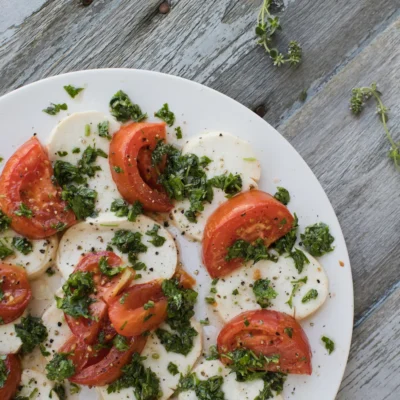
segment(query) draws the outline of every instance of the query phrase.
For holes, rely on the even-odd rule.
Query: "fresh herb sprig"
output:
[[[21,350],[23,354],[31,353],[37,345],[39,345],[47,339],[48,335],[47,329],[44,325],[41,318],[35,317],[29,315],[26,317],[22,317],[21,323],[15,325],[15,331],[17,336],[21,339],[22,343]]]
[[[388,108],[384,106],[381,97],[382,93],[377,89],[377,83],[372,83],[370,87],[364,87],[354,88],[352,91],[352,96],[350,102],[350,109],[354,115],[359,115],[363,110],[367,101],[371,98],[374,98],[377,104],[377,109],[376,111],[382,123],[385,134],[390,144],[391,148],[388,154],[389,158],[394,162],[396,168],[400,171],[400,142],[395,142],[389,130],[387,125],[388,117]]]
[[[269,55],[272,60],[274,65],[279,67],[284,64],[288,63],[292,66],[296,66],[301,62],[302,56],[302,49],[297,41],[290,41],[289,43],[288,50],[286,55],[281,52],[276,48],[272,47],[274,37],[278,30],[282,30],[280,23],[279,17],[273,16],[270,12],[270,8],[273,0],[264,0],[258,16],[255,32],[258,39],[257,43],[263,47]]]

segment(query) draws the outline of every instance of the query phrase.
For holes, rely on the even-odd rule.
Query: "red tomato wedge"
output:
[[[308,340],[306,335],[302,328],[294,318],[286,314],[270,310],[256,310],[242,313],[227,323],[221,331],[217,339],[218,351],[222,354],[232,351],[238,348],[245,348],[251,350],[257,355],[263,355],[268,356],[279,355],[279,364],[271,363],[266,366],[264,370],[273,371],[279,371],[294,374],[304,374],[311,375],[312,371],[311,359],[312,355]],[[221,361],[228,365],[230,361],[225,357],[221,356]],[[291,332],[291,338],[288,334],[288,327]]]
[[[74,213],[66,208],[67,204],[61,199],[61,189],[53,184],[52,180],[53,170],[47,154],[37,138],[33,137],[20,147],[7,162],[0,177],[0,206],[3,212],[12,219],[11,228],[17,232],[31,239],[42,239],[57,233],[57,227],[61,225],[67,227],[73,225],[76,221]],[[17,215],[22,204],[32,212],[31,216]]]
[[[158,281],[154,281],[147,283],[133,286],[125,290],[110,303],[109,308],[109,317],[114,328],[119,334],[127,337],[141,335],[143,332],[157,328],[166,318],[167,314],[167,300],[164,295],[162,290],[161,285]],[[145,309],[144,305],[150,301],[153,302],[153,306],[149,308]]]
[[[157,190],[149,185],[148,183],[153,175],[152,173],[147,183],[141,175],[138,163],[139,152],[143,149],[153,151],[159,140],[165,140],[166,136],[165,123],[132,123],[122,127],[113,137],[110,144],[110,148],[109,161],[113,179],[115,182],[119,191],[126,201],[132,203],[137,200],[141,202],[145,210],[157,212],[167,212],[171,210],[173,206],[166,193]],[[145,154],[141,157],[144,163],[149,163],[149,156]],[[115,171],[116,166],[123,170],[119,173]],[[141,166],[142,172],[147,169],[146,165]]]
[[[263,239],[266,246],[269,246],[291,230],[294,218],[286,207],[272,196],[259,190],[254,190],[242,193],[230,199],[221,205],[209,218],[205,227],[203,238],[202,249],[203,262],[212,278],[223,277],[242,265],[242,259],[225,260],[228,247],[232,246],[235,241],[240,239],[252,242],[259,238]]]
[[[113,347],[103,359],[97,363],[87,367],[87,368],[68,379],[72,382],[78,384],[93,386],[103,386],[109,384],[119,378],[122,374],[122,369],[131,359],[134,352],[141,353],[146,343],[146,338],[142,336],[132,337],[130,341],[129,349],[122,352]]]
[[[155,189],[161,192],[165,191],[163,186],[157,182],[160,174],[164,169],[166,164],[166,159],[165,155],[162,162],[155,169],[152,165],[151,155],[152,157],[152,151],[142,147],[138,154],[137,161],[140,175],[147,184],[153,189]]]
[[[9,400],[13,399],[17,391],[18,387],[20,383],[22,371],[20,361],[17,355],[9,354],[4,360],[6,367],[8,373],[7,378],[4,384],[0,389],[0,400]]]
[[[10,323],[22,315],[29,303],[32,296],[32,292],[30,286],[25,270],[21,267],[5,264],[0,264],[0,288],[3,294],[0,303],[0,315],[3,324]]]
[[[58,351],[60,353],[68,353],[68,359],[73,361],[75,367],[75,371],[80,371],[84,368],[88,361],[89,356],[87,346],[84,342],[80,341],[77,337],[71,336]]]
[[[69,327],[75,336],[89,344],[91,344],[96,339],[105,319],[107,318],[107,302],[121,290],[131,283],[134,275],[129,271],[122,273],[110,278],[102,274],[99,267],[100,260],[105,257],[110,268],[122,265],[122,260],[115,253],[107,251],[102,252],[92,253],[83,256],[75,268],[73,272],[80,271],[91,272],[96,286],[97,293],[92,296],[96,301],[89,306],[89,309],[92,319],[80,317],[81,318],[74,318],[66,314],[64,314]]]
[[[194,287],[196,284],[196,279],[194,278],[179,265],[178,266],[174,275],[174,277],[178,280],[179,284],[179,286],[181,286],[186,289],[190,289]]]

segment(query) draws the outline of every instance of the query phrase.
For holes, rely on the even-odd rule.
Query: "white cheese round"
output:
[[[50,399],[55,400],[59,399],[58,395],[52,390],[55,384],[47,378],[44,374],[31,369],[24,369],[22,373],[20,385],[20,389],[17,394],[19,396],[24,396],[37,400],[48,400]]]

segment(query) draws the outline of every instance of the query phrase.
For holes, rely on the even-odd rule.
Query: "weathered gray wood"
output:
[[[319,178],[335,208],[345,234],[351,258],[355,285],[356,325],[350,361],[339,399],[396,399],[399,379],[393,379],[399,367],[397,347],[399,332],[399,307],[400,249],[399,245],[400,176],[385,156],[388,146],[379,121],[371,104],[360,118],[354,118],[347,109],[352,87],[378,81],[384,94],[383,100],[391,109],[390,127],[400,141],[400,71],[400,0],[306,0],[284,1],[289,4],[282,16],[283,31],[276,42],[280,48],[295,38],[303,45],[305,55],[303,64],[298,69],[274,68],[262,48],[256,46],[254,40],[254,24],[261,0],[172,0],[172,9],[168,15],[160,15],[157,10],[161,0],[96,0],[88,7],[83,7],[80,0],[22,0],[15,2],[0,0],[0,95],[35,80],[63,72],[91,68],[118,67],[143,68],[174,74],[204,83],[253,108],[261,104],[266,108],[265,118],[282,132],[302,155]],[[302,89],[308,89],[309,96],[305,105],[297,100]]]
[[[373,318],[368,319],[355,328],[351,352],[353,355],[349,361],[344,379],[337,400],[354,400],[358,399],[369,400],[398,400],[400,392],[400,365],[399,361],[400,357],[399,337],[400,333],[400,285],[395,290],[388,299],[375,310]]]

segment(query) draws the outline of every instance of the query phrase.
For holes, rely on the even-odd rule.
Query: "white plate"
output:
[[[176,126],[182,126],[184,139],[207,130],[221,130],[230,132],[250,142],[258,155],[262,168],[261,189],[274,194],[277,185],[283,186],[290,191],[292,198],[288,209],[298,214],[301,232],[307,225],[322,221],[328,224],[335,239],[335,251],[320,258],[330,280],[330,295],[324,306],[313,317],[301,322],[311,344],[313,355],[313,376],[289,376],[284,391],[284,399],[309,400],[334,400],[346,365],[351,340],[353,319],[353,290],[350,263],[343,235],[333,208],[317,179],[297,152],[276,130],[250,110],[226,96],[199,84],[175,77],[153,72],[123,69],[110,69],[75,72],[46,79],[16,90],[0,99],[0,119],[2,132],[0,136],[0,155],[6,159],[35,132],[44,144],[55,124],[67,115],[77,111],[95,110],[107,113],[110,97],[121,88],[153,119],[153,115],[166,101],[176,116]],[[200,246],[189,242],[178,233],[177,238],[180,246],[183,265],[190,271],[200,270],[197,280],[200,284],[197,317],[202,320],[211,310],[204,304],[204,297],[208,295],[210,281],[201,263]],[[41,111],[51,103],[68,103],[68,112],[62,111],[56,116],[49,116]],[[86,88],[76,99],[71,99],[62,87],[69,84]],[[320,339],[323,334],[334,340],[337,349],[329,356]],[[210,326],[205,329],[205,336],[215,334],[217,329]],[[169,128],[171,140],[175,138],[174,128]],[[344,267],[339,266],[339,261],[344,262]]]

